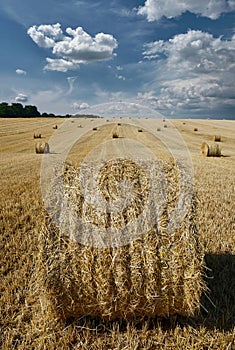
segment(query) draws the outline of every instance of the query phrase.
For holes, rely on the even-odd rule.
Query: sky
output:
[[[41,113],[68,114],[81,114],[97,105],[105,107],[107,112],[108,106],[122,103],[124,109],[129,104],[138,105],[167,117],[176,118],[180,117],[230,119],[235,119],[235,0],[119,0],[42,0],[38,1],[24,0],[0,0],[0,102],[30,104],[36,106]]]

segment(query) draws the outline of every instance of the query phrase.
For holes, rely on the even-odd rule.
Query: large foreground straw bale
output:
[[[205,141],[201,146],[201,152],[203,156],[210,157],[220,157],[221,155],[221,150],[219,144],[215,143],[207,144]]]
[[[167,316],[178,314],[186,316],[191,315],[200,308],[200,297],[204,287],[202,278],[203,258],[197,239],[195,222],[196,212],[196,202],[193,198],[188,212],[180,226],[172,232],[169,228],[169,216],[177,202],[177,197],[179,193],[179,175],[175,164],[163,163],[164,170],[167,181],[167,193],[166,204],[154,227],[126,245],[102,249],[91,245],[84,245],[67,237],[51,223],[43,226],[40,239],[38,273],[38,283],[44,298],[56,308],[58,313],[62,318],[75,317],[86,315],[107,319],[122,318],[128,319],[132,317],[145,316]],[[119,160],[119,167],[115,167],[116,162],[109,162],[102,168],[99,186],[102,193],[108,203],[117,199],[118,193],[116,185],[120,180],[129,181],[134,178],[134,190],[137,197],[130,200],[128,208],[122,211],[119,217],[111,217],[109,213],[101,213],[85,203],[80,189],[78,180],[79,170],[67,165],[63,180],[66,186],[66,194],[71,202],[73,214],[84,218],[95,225],[120,227],[137,218],[141,213],[149,191],[148,182],[143,171],[139,171],[133,162],[129,160]],[[56,188],[52,192],[56,197]]]

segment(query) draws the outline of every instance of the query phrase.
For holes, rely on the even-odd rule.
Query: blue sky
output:
[[[83,113],[87,107],[105,103],[113,103],[122,101],[135,102],[159,112],[167,117],[194,117],[235,118],[235,0],[148,0],[144,1],[124,0],[99,1],[87,0],[43,0],[39,1],[23,0],[0,0],[0,37],[1,43],[0,66],[0,101],[13,102],[36,105],[40,112],[51,112],[57,114],[72,114]]]

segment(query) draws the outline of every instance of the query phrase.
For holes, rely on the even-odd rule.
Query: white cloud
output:
[[[68,85],[69,83],[69,88],[67,94],[68,95],[72,93],[74,88],[74,84],[77,78],[77,76],[72,76],[74,77],[67,77]]]
[[[28,96],[24,94],[20,93],[16,96],[15,101],[18,102],[27,102],[28,100]]]
[[[117,79],[125,81],[127,79],[122,75],[120,75],[116,74],[116,77]]]
[[[146,0],[144,6],[138,8],[138,14],[147,16],[147,20],[150,22],[157,20],[164,16],[168,18],[173,18],[178,16],[182,14],[187,11],[212,19],[217,19],[222,13],[234,11],[235,7],[235,0],[195,0],[177,0],[179,1],[171,0]]]
[[[235,105],[235,89],[234,85],[235,75],[235,35],[229,40],[213,37],[211,34],[198,31],[189,30],[186,34],[180,34],[167,41],[156,41],[145,45],[144,57],[150,60],[152,67],[152,73],[155,77],[148,86],[149,90],[146,94],[142,94],[141,97],[157,108],[164,109],[184,110],[189,109],[200,110],[211,109],[223,106],[228,106]]]
[[[71,61],[63,59],[56,59],[46,58],[47,63],[48,62],[44,68],[44,70],[55,71],[66,72],[69,70],[75,70],[79,69],[80,65],[78,63]]]
[[[145,58],[157,57],[158,59],[165,58],[167,59],[167,63],[166,67],[175,75],[188,72],[197,73],[202,73],[227,72],[235,70],[235,65],[234,61],[235,57],[235,36],[233,36],[231,40],[222,40],[222,37],[214,38],[213,35],[197,30],[190,30],[185,34],[179,34],[165,42],[161,40],[150,43],[145,45],[146,50],[144,52]]]
[[[39,46],[45,48],[51,48],[53,54],[60,58],[59,59],[47,58],[48,63],[45,67],[46,70],[56,70],[64,72],[71,69],[78,69],[80,63],[88,63],[94,61],[106,60],[111,59],[115,55],[113,51],[118,46],[117,41],[111,34],[98,33],[93,37],[84,31],[82,27],[78,27],[75,29],[68,27],[66,30],[67,35],[64,35],[60,24],[58,23],[53,25],[43,25],[30,27],[27,32],[34,42]]]
[[[24,70],[20,69],[16,69],[16,73],[19,75],[25,75],[28,73]]]
[[[75,110],[84,109],[89,108],[89,104],[85,102],[75,102],[72,104],[72,108]]]
[[[32,39],[39,47],[49,48],[53,48],[56,42],[56,40],[63,40],[63,33],[61,29],[61,25],[58,23],[51,25],[41,25],[37,26],[35,25],[29,28],[27,32],[27,33]]]

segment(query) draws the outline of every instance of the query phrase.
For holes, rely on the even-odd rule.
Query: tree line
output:
[[[29,118],[40,117],[57,117],[68,118],[73,116],[71,114],[61,115],[56,115],[52,113],[45,113],[47,112],[42,113],[42,114],[38,111],[36,106],[28,105],[23,106],[21,103],[16,103],[8,104],[7,102],[4,102],[0,103],[0,117],[15,118],[19,117],[20,118],[26,118],[31,117]],[[101,117],[96,115],[90,114],[78,114],[74,117],[79,117],[83,118],[84,117],[95,118],[99,118]]]
[[[0,103],[0,117],[9,117],[7,118],[14,117],[14,118],[19,117],[62,117],[52,113],[43,113],[41,114],[38,110],[36,106],[30,105],[26,105],[24,106],[20,103],[15,103],[9,104],[5,102],[1,102],[3,103]],[[68,114],[64,116],[63,117],[68,117],[72,116]]]

